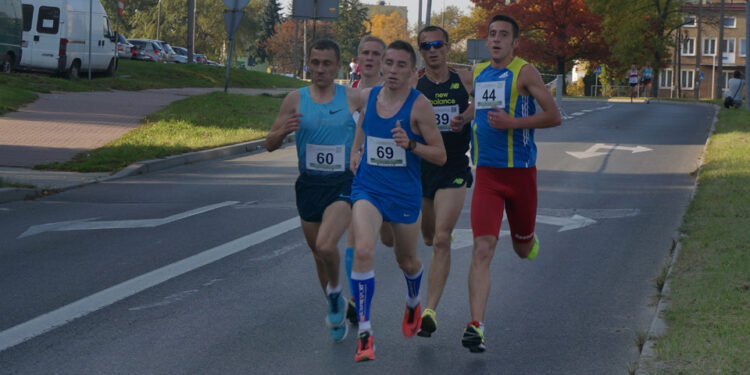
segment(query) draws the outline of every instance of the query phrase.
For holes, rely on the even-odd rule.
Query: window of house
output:
[[[694,15],[688,15],[684,18],[684,22],[683,27],[696,27],[696,16]]]
[[[724,20],[724,27],[727,28],[735,28],[736,26],[736,18],[734,17],[725,17]]]
[[[681,54],[684,56],[694,56],[695,54],[695,38],[688,38],[683,40],[681,48]]]
[[[746,38],[741,38],[739,41],[739,56],[744,57],[748,56],[747,55],[746,49],[747,47]]]
[[[717,39],[715,38],[704,38],[703,41],[703,45],[702,54],[705,56],[715,56],[716,54],[716,45]]]
[[[664,69],[660,71],[659,78],[659,82],[660,88],[663,88],[668,89],[673,87],[673,73],[672,69]]]
[[[682,89],[693,89],[694,79],[694,70],[690,69],[691,70],[681,70],[681,85]]]
[[[722,47],[722,52],[725,53],[733,54],[735,51],[735,39],[733,38],[726,38],[723,40]]]

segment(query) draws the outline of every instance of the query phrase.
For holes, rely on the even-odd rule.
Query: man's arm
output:
[[[355,135],[352,144],[350,152],[350,170],[355,174],[362,157],[362,146],[364,142],[364,135],[361,127],[367,108],[367,103],[365,99],[369,97],[370,89],[358,90],[360,89],[356,89],[358,93],[360,100],[363,104],[360,110],[360,115],[356,127]]]
[[[492,128],[501,129],[547,128],[557,126],[561,124],[561,116],[556,104],[550,92],[544,84],[538,71],[533,65],[527,64],[521,70],[517,84],[517,89],[521,94],[533,96],[543,111],[527,117],[512,117],[499,107],[493,107],[494,110],[488,113],[488,122]]]
[[[465,111],[453,117],[450,122],[451,131],[459,132],[474,119],[475,109],[473,99]],[[471,71],[465,70],[457,70],[462,83],[471,98],[473,95],[473,75]]]
[[[443,165],[447,159],[446,153],[442,137],[438,129],[432,104],[421,94],[416,100],[411,111],[411,128],[414,133],[421,134],[425,140],[425,144],[416,142],[410,151],[414,153],[430,163],[438,165]],[[411,142],[403,129],[396,128],[393,131],[396,144],[408,150]]]
[[[265,139],[265,147],[270,153],[280,147],[285,137],[289,134],[299,129],[300,119],[298,118],[304,115],[298,112],[300,96],[299,91],[293,91],[287,95],[283,101],[277,117],[274,122],[271,129]]]

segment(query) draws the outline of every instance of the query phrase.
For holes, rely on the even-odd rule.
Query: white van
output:
[[[18,69],[53,72],[76,79],[80,72],[89,70],[89,38],[91,38],[91,72],[105,72],[109,75],[113,75],[116,68],[116,35],[111,31],[109,18],[99,0],[22,0],[23,15],[22,56]]]

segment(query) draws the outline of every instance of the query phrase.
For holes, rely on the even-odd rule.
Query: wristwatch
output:
[[[416,147],[417,142],[415,140],[411,139],[410,138],[409,146],[407,150],[409,151],[413,151]]]

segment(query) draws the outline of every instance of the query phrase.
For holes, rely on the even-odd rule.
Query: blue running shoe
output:
[[[348,331],[348,326],[345,317],[346,319],[347,302],[341,295],[341,293],[333,293],[328,296],[328,313],[326,317],[326,322],[330,330],[331,336],[336,342],[340,342],[345,338]]]

